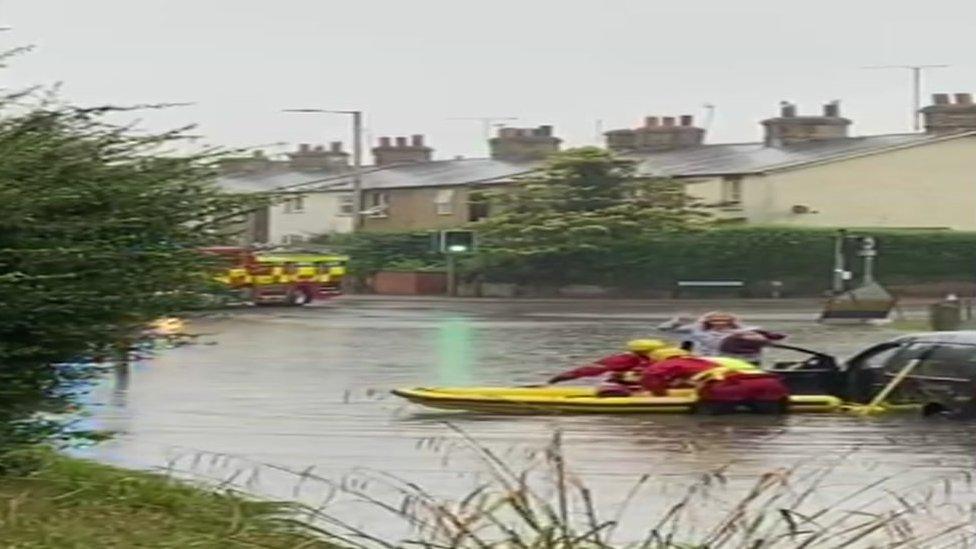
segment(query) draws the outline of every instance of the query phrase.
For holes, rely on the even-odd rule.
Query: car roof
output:
[[[923,332],[906,335],[899,338],[895,341],[902,342],[937,343],[971,345],[976,346],[976,331],[948,331],[946,332]]]

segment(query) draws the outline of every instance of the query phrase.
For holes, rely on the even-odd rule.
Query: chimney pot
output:
[[[666,127],[671,127],[675,126],[675,122],[676,122],[675,118],[670,116],[665,116],[667,117],[663,117],[663,125]]]
[[[646,116],[645,119],[645,127],[656,127],[660,124],[659,117],[655,116]]]
[[[311,149],[311,145],[306,143],[303,143],[299,145],[299,152],[304,153],[308,153]]]
[[[956,104],[963,105],[969,105],[973,104],[973,99],[971,93],[956,93],[955,98]]]
[[[389,148],[391,145],[391,138],[389,137],[380,137],[379,142],[379,146],[385,148]]]
[[[331,152],[338,153],[342,152],[342,142],[338,141],[335,141],[330,143],[330,150]]]
[[[791,118],[796,116],[796,106],[793,104],[785,101],[781,103],[781,117],[786,118]]]
[[[407,138],[405,137],[399,136],[395,138],[396,145],[398,148],[402,148],[407,146]]]
[[[823,115],[826,117],[836,118],[840,116],[840,107],[838,101],[833,101],[828,103],[824,104],[823,109]]]
[[[693,126],[694,119],[692,115],[681,115],[680,118],[680,125],[684,127],[689,127]]]
[[[315,151],[313,152],[324,152],[324,146],[320,145],[316,145],[313,150]]]
[[[411,136],[411,145],[414,147],[424,147],[424,136],[422,135],[416,134]]]
[[[949,94],[945,93],[934,93],[932,97],[933,104],[938,105],[946,105],[950,104],[950,98]]]

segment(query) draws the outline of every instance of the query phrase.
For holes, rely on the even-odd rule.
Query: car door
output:
[[[944,344],[939,344],[929,353],[922,356],[921,361],[905,379],[901,388],[901,397],[906,401],[928,404],[938,404],[946,410],[954,410],[973,401],[975,387],[974,380],[976,369],[976,346],[959,344]]]

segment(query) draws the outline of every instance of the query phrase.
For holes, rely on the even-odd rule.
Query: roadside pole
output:
[[[835,295],[839,295],[845,291],[846,267],[844,253],[844,247],[847,237],[847,231],[841,228],[835,238],[834,255],[834,267],[832,281],[832,290]]]
[[[457,277],[456,258],[456,254],[448,251],[446,255],[447,277],[447,292],[449,297],[457,297]]]

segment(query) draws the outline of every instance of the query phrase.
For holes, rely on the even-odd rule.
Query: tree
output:
[[[514,188],[494,193],[490,199],[497,214],[475,225],[481,237],[483,256],[481,268],[522,272],[527,278],[545,276],[552,280],[568,280],[577,270],[592,268],[594,259],[606,259],[614,247],[625,241],[705,226],[711,217],[700,204],[686,194],[682,184],[669,179],[640,177],[634,161],[616,157],[610,152],[596,148],[582,148],[565,151],[552,157],[543,169],[524,178]]]
[[[174,152],[187,137],[183,130],[153,135],[107,122],[120,109],[53,106],[48,102],[25,112],[24,108],[0,118],[0,451],[12,445],[30,443],[65,434],[63,424],[39,419],[69,410],[72,394],[71,382],[92,373],[91,360],[123,354],[152,319],[202,306],[212,286],[206,260],[197,248],[226,242],[240,220],[230,213],[248,211],[252,200],[223,194],[212,185],[216,155],[212,150],[189,155]]]

